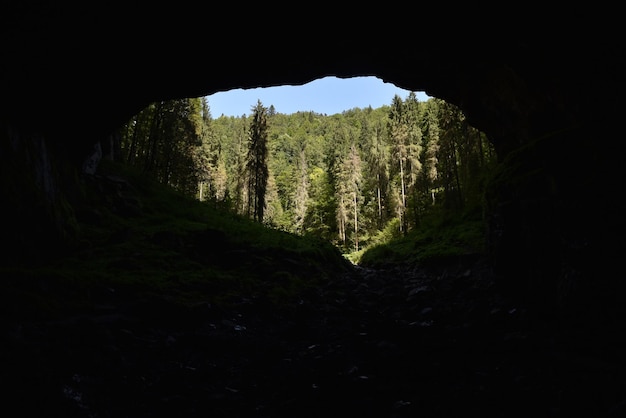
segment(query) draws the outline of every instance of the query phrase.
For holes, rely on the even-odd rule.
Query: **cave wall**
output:
[[[484,131],[495,145],[504,167],[490,189],[490,240],[495,270],[508,290],[551,311],[555,309],[574,315],[580,310],[606,311],[615,318],[622,313],[618,300],[623,294],[622,286],[610,272],[616,267],[623,230],[621,117],[624,110],[624,54],[614,14],[604,9],[579,9],[575,6],[553,12],[528,7],[496,10],[475,2],[461,6],[423,4],[406,10],[400,7],[354,13],[333,11],[321,5],[303,15],[285,14],[283,10],[226,10],[212,13],[178,5],[139,7],[137,2],[119,9],[84,5],[67,8],[28,2],[3,5],[0,116],[0,159],[6,223],[13,225],[2,238],[13,253],[21,253],[31,237],[33,219],[49,219],[36,229],[44,236],[68,230],[60,220],[72,215],[62,209],[72,175],[58,176],[74,166],[77,171],[96,143],[152,101],[201,96],[228,89],[304,83],[329,75],[342,77],[373,75],[409,90],[422,91],[460,106],[475,127]],[[27,185],[13,182],[15,176],[33,179]],[[44,168],[51,161],[63,168]],[[42,238],[44,252],[51,242]]]

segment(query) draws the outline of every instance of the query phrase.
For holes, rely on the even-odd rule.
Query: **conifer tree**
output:
[[[409,134],[404,108],[404,104],[400,96],[395,95],[392,101],[391,108],[389,114],[389,122],[388,126],[389,134],[389,140],[391,144],[391,154],[393,171],[396,175],[398,200],[397,213],[400,220],[400,227],[406,235],[407,230],[406,209],[406,185],[405,174],[408,151],[407,145]]]
[[[336,202],[333,190],[333,185],[330,179],[329,173],[322,167],[315,167],[311,170],[309,188],[310,203],[307,207],[307,213],[304,227],[306,232],[329,241],[333,240],[333,232],[335,229],[335,202]]]
[[[308,193],[309,187],[308,168],[304,146],[300,151],[298,166],[298,172],[297,185],[294,200],[294,231],[298,233],[303,233],[303,227],[308,205],[309,196]]]
[[[349,166],[346,161],[348,152],[347,147],[350,142],[350,133],[346,126],[338,124],[333,132],[332,146],[329,150],[328,158],[329,160],[329,172],[333,181],[336,204],[336,216],[338,239],[342,246],[347,246],[347,232],[349,225],[350,208],[349,183]]]
[[[197,189],[197,172],[194,160],[194,151],[201,143],[200,137],[202,126],[201,104],[198,98],[171,100],[163,109],[162,140],[162,146],[157,173],[162,183],[169,185],[189,196],[195,196]]]
[[[271,170],[270,169],[267,185],[266,198],[266,202],[264,214],[264,223],[278,229],[285,230],[289,230],[290,225],[284,221],[284,211],[278,193],[276,182]]]
[[[407,126],[407,157],[406,166],[407,190],[413,198],[411,204],[413,210],[415,226],[419,223],[419,194],[417,188],[418,179],[422,171],[423,167],[420,157],[422,153],[422,131],[420,126],[421,122],[421,106],[417,99],[415,92],[410,92],[404,103],[405,111],[405,118]],[[408,216],[407,218],[407,226],[408,224]]]
[[[377,214],[376,226],[380,229],[383,227],[385,220],[384,206],[386,206],[387,190],[389,179],[389,151],[384,136],[385,132],[381,121],[376,121],[374,126],[368,130],[366,139],[369,152],[366,153],[369,172],[369,177],[375,191]]]
[[[247,214],[248,186],[246,168],[248,149],[248,142],[247,119],[246,115],[234,120],[233,127],[233,139],[230,168],[231,167],[233,180],[229,188],[233,192],[234,200],[234,208],[236,213],[242,214]]]
[[[160,183],[166,184],[190,196],[195,195],[198,183],[194,151],[200,144],[201,124],[200,99],[181,99],[179,100],[163,101],[151,104],[130,121],[127,128],[122,130],[125,136],[121,140],[123,150],[126,154],[126,161],[132,165],[136,166]]]
[[[259,99],[256,105],[252,109],[252,118],[249,130],[249,136],[248,151],[246,167],[248,178],[248,216],[259,222],[263,222],[265,203],[265,198],[269,174],[268,165],[268,150],[267,143],[268,139],[267,112],[267,108],[263,106]]]
[[[458,143],[461,132],[460,127],[460,113],[454,108],[449,106],[443,101],[437,101],[437,105],[438,109],[437,116],[432,118],[437,123],[439,134],[439,162],[441,181],[441,186],[443,187],[445,199],[444,204],[446,209],[454,211],[462,209],[463,203],[463,192],[462,194],[459,172],[459,165],[461,164]]]
[[[420,203],[420,211],[428,213],[436,203],[436,191],[439,186],[440,179],[439,170],[440,134],[438,119],[438,106],[434,99],[430,99],[425,105],[422,117],[422,128],[423,132],[422,141],[422,151],[420,157],[422,168],[417,187],[422,200]]]
[[[198,187],[198,199],[203,202],[207,195],[211,197],[212,174],[215,169],[215,162],[212,154],[212,150],[215,146],[216,139],[213,134],[211,124],[211,115],[209,106],[205,96],[202,99],[202,124],[200,136],[201,143],[194,152],[194,159],[197,171]]]
[[[359,151],[355,144],[351,144],[350,152],[346,160],[347,165],[346,170],[348,175],[347,182],[347,188],[351,198],[348,206],[352,214],[353,238],[355,252],[359,250],[359,206],[362,199],[361,193],[362,175],[362,166]]]

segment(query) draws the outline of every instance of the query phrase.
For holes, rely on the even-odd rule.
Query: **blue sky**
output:
[[[323,114],[331,115],[355,108],[366,108],[371,105],[373,109],[386,105],[390,105],[396,93],[404,100],[410,92],[383,81],[375,77],[360,77],[345,79],[333,77],[326,77],[301,86],[284,86],[250,89],[245,90],[239,89],[216,93],[207,97],[212,117],[217,118],[222,115],[229,116],[251,115],[251,108],[255,106],[258,99],[266,108],[273,104],[277,113],[290,114],[300,111],[312,111]],[[422,92],[415,92],[419,101],[425,101],[430,97]]]

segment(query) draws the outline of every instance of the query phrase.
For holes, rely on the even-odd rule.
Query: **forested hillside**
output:
[[[251,116],[213,118],[206,97],[153,103],[128,122],[121,131],[115,155],[153,178],[201,201],[209,202],[216,207],[255,219],[270,227],[301,235],[313,236],[333,243],[355,262],[361,260],[365,250],[372,249],[393,239],[430,242],[434,235],[445,242],[439,226],[463,223],[457,233],[466,237],[466,243],[459,243],[457,238],[448,241],[442,251],[473,252],[480,248],[484,239],[485,185],[498,162],[493,148],[484,134],[470,126],[461,110],[435,97],[421,103],[413,92],[405,98],[394,96],[389,105],[376,109],[352,109],[333,115],[302,112],[286,115],[259,101],[251,107]]]

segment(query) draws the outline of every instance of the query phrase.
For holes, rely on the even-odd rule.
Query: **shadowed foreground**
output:
[[[46,321],[15,317],[3,321],[3,372],[5,408],[14,408],[11,416],[114,417],[296,417],[365,416],[369,417],[454,416],[477,414],[484,417],[565,417],[575,413],[593,417],[618,416],[623,412],[626,398],[623,356],[606,345],[607,340],[585,341],[573,332],[560,331],[499,296],[492,285],[489,270],[480,263],[427,270],[407,269],[377,271],[360,268],[309,292],[292,305],[273,306],[270,302],[243,298],[226,309],[206,303],[187,308],[166,304],[164,295],[159,295],[159,302],[133,302],[132,294],[118,295],[114,289],[101,289],[99,311]]]

